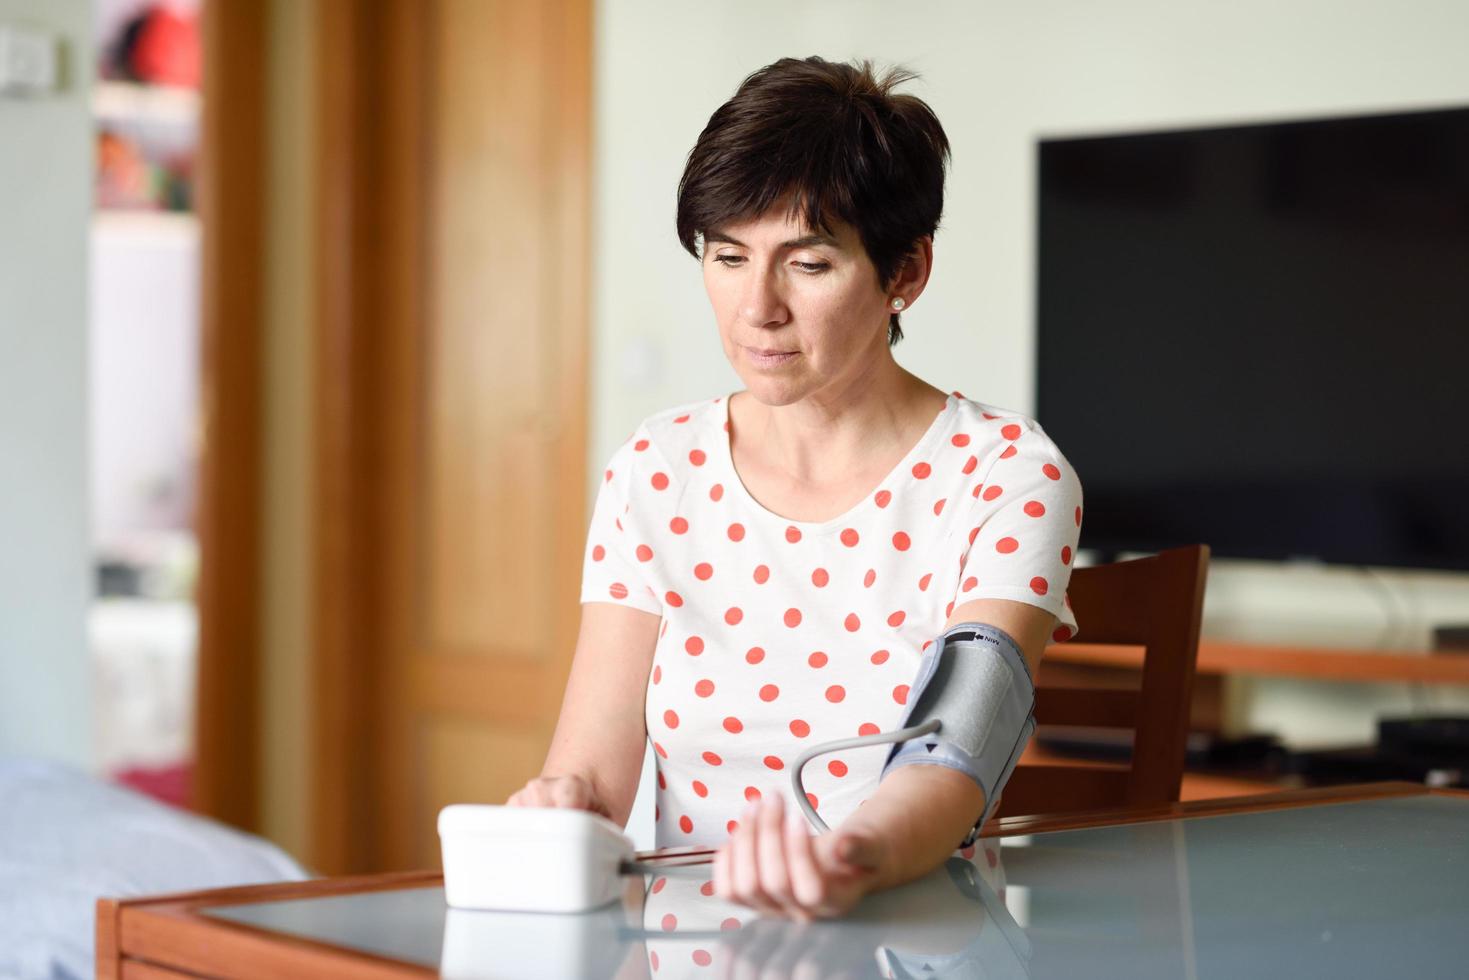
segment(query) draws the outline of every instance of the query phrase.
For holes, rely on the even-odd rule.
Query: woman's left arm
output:
[[[938,765],[907,765],[893,770],[860,808],[835,830],[812,839],[796,810],[787,815],[778,795],[748,808],[734,833],[715,855],[715,889],[722,897],[769,912],[804,919],[842,915],[866,894],[915,880],[940,865],[966,836],[985,805],[984,794],[970,777]],[[1016,640],[1034,677],[1056,618],[1049,612],[1030,604],[1000,599],[979,599],[955,608],[944,630],[959,623],[980,622],[998,627]]]

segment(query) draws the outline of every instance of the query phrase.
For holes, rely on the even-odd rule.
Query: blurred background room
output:
[[[1080,140],[1396,116],[1401,153],[1378,169],[1325,155],[1303,174],[1386,175],[1392,221],[1328,227],[1323,237],[1405,256],[1391,279],[1326,270],[1376,293],[1403,354],[1347,393],[1364,416],[1402,413],[1402,456],[1420,452],[1422,432],[1442,447],[1436,464],[1406,477],[1469,489],[1469,395],[1413,380],[1466,372],[1469,278],[1436,277],[1434,261],[1469,261],[1469,74],[1463,68],[1469,9],[1461,0],[1164,2],[748,2],[734,5],[640,0],[0,0],[0,717],[0,757],[54,762],[268,840],[317,873],[436,867],[435,814],[448,802],[500,802],[538,771],[550,740],[576,633],[583,534],[604,462],[648,413],[733,390],[698,270],[674,237],[673,204],[685,157],[710,114],[752,70],[786,55],[905,64],[954,147],[932,284],[906,321],[898,361],[935,385],[1037,417],[1076,465],[1091,502],[1105,499],[1107,445],[1063,395],[1083,382],[1062,330],[1108,338],[1117,363],[1190,364],[1200,378],[1230,364],[1241,400],[1271,397],[1264,375],[1290,376],[1303,405],[1340,406],[1352,339],[1302,352],[1205,315],[1179,315],[1176,340],[1133,331],[1112,302],[1073,302],[1104,239],[1066,236],[1080,226],[1141,240],[1150,212],[1072,209],[1061,177],[1088,177]],[[1185,798],[1381,777],[1469,785],[1469,749],[1446,742],[1389,752],[1381,723],[1469,716],[1469,552],[1464,521],[1425,501],[1419,550],[1385,533],[1397,511],[1347,508],[1316,546],[1176,518],[1153,506],[1083,526],[1084,563],[1201,541],[1212,548]],[[1328,482],[1399,451],[1376,434],[1299,453]],[[1057,652],[1057,667],[1102,685],[1136,681],[1127,659],[1083,650]],[[1103,738],[1037,746],[1038,756],[1112,757],[1120,747]],[[1253,318],[1228,285],[1205,280],[1215,308]],[[1265,233],[1291,237],[1315,219],[1287,208]],[[1196,252],[1197,265],[1235,269],[1223,240]],[[1095,409],[1137,438],[1123,398]],[[644,798],[632,835],[649,846],[651,803]],[[1144,409],[1180,414],[1162,385]],[[1267,297],[1275,287],[1240,281],[1239,296]],[[1181,166],[1252,166],[1200,155]],[[1217,515],[1233,495],[1204,496]]]

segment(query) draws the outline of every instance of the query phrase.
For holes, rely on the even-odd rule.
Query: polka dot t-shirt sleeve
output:
[[[656,463],[656,450],[651,446],[646,429],[641,428],[615,453],[604,471],[588,533],[584,558],[581,602],[610,602],[661,615],[663,606],[652,587],[648,566],[654,557],[648,545],[639,541],[637,524],[642,515],[633,513],[629,503],[634,481],[642,480],[655,487],[660,476],[666,488],[668,476]]]
[[[1021,418],[999,419],[1003,448],[992,454],[981,484],[975,488],[969,546],[962,558],[957,605],[988,597],[1024,602],[1047,610],[1058,618],[1052,638],[1059,643],[1076,635],[1078,626],[1065,595],[1079,538],[1082,516],[1082,487],[1074,470],[1037,423]]]

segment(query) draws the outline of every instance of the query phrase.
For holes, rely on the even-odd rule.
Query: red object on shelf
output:
[[[184,809],[189,809],[192,775],[192,761],[166,765],[149,767],[137,766],[117,771],[112,776],[114,781],[160,801]]]
[[[146,13],[127,56],[131,72],[138,80],[155,84],[194,88],[199,87],[201,70],[201,51],[198,20],[196,16],[160,4]]]

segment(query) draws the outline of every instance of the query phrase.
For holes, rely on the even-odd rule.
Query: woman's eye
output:
[[[743,256],[724,254],[713,256],[713,262],[730,267],[735,266],[743,262],[744,258]]]
[[[804,272],[813,274],[817,274],[825,271],[829,268],[829,264],[824,262],[815,263],[801,262],[793,263]]]

